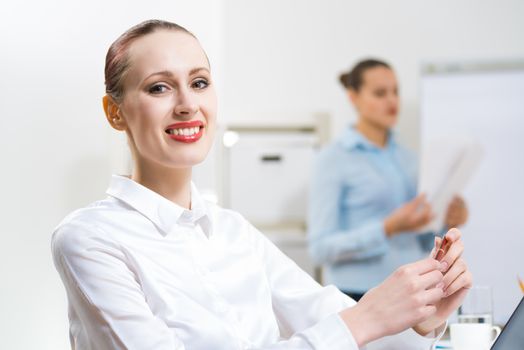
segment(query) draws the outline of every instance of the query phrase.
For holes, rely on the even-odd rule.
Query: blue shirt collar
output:
[[[371,142],[363,135],[356,129],[354,125],[351,125],[344,131],[338,141],[343,147],[349,151],[356,149],[377,151],[382,149]],[[395,131],[389,130],[388,138],[385,149],[393,148],[396,147],[395,135]]]

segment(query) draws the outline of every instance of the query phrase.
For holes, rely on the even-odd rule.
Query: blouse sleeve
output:
[[[322,286],[301,269],[262,234],[250,225],[251,237],[257,254],[265,268],[267,277],[271,290],[273,309],[278,321],[283,340],[263,349],[306,349],[355,350],[359,349],[349,329],[338,314],[343,309],[354,306],[356,302],[341,292],[334,286]],[[396,335],[377,340],[369,345],[369,350],[387,350],[395,349],[416,350],[429,349],[434,342],[436,338],[432,336],[428,338],[419,335],[410,329]]]
[[[340,165],[332,157],[324,155],[317,159],[313,171],[309,194],[308,227],[310,251],[313,258],[318,264],[331,263],[352,260],[360,260],[383,255],[387,252],[389,247],[382,219],[375,219],[349,230],[340,229],[341,213],[340,207],[341,197],[344,192],[344,180],[339,169]]]
[[[102,350],[125,349],[136,349],[181,350],[185,349],[183,344],[161,319],[155,317],[147,303],[135,275],[126,263],[125,253],[113,242],[106,238],[108,236],[99,233],[96,227],[90,227],[83,224],[69,224],[54,233],[52,241],[52,251],[55,265],[65,286],[70,304],[74,305],[74,311],[80,319],[86,335],[86,339],[75,339],[74,329],[71,333],[72,346],[80,344],[81,348],[89,348]]]

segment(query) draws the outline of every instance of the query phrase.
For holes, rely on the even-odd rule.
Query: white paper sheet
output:
[[[476,170],[483,156],[482,148],[479,143],[467,138],[451,137],[430,140],[423,148],[421,160],[421,165],[418,188],[418,193],[425,193],[430,204],[432,211],[435,216],[433,220],[427,225],[420,229],[419,232],[438,231],[444,226],[445,218],[447,209],[454,196],[461,193]]]

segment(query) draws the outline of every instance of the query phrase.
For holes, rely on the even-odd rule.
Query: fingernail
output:
[[[440,261],[439,270],[443,272],[445,272],[446,271],[448,267],[448,263],[444,261],[442,261],[441,263]]]
[[[441,282],[437,284],[436,287],[437,288],[439,288],[443,290],[444,293],[444,282]]]

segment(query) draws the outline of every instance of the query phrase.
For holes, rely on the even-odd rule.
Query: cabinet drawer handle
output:
[[[261,156],[261,161],[264,162],[280,162],[282,159],[283,158],[279,155],[265,155]]]

